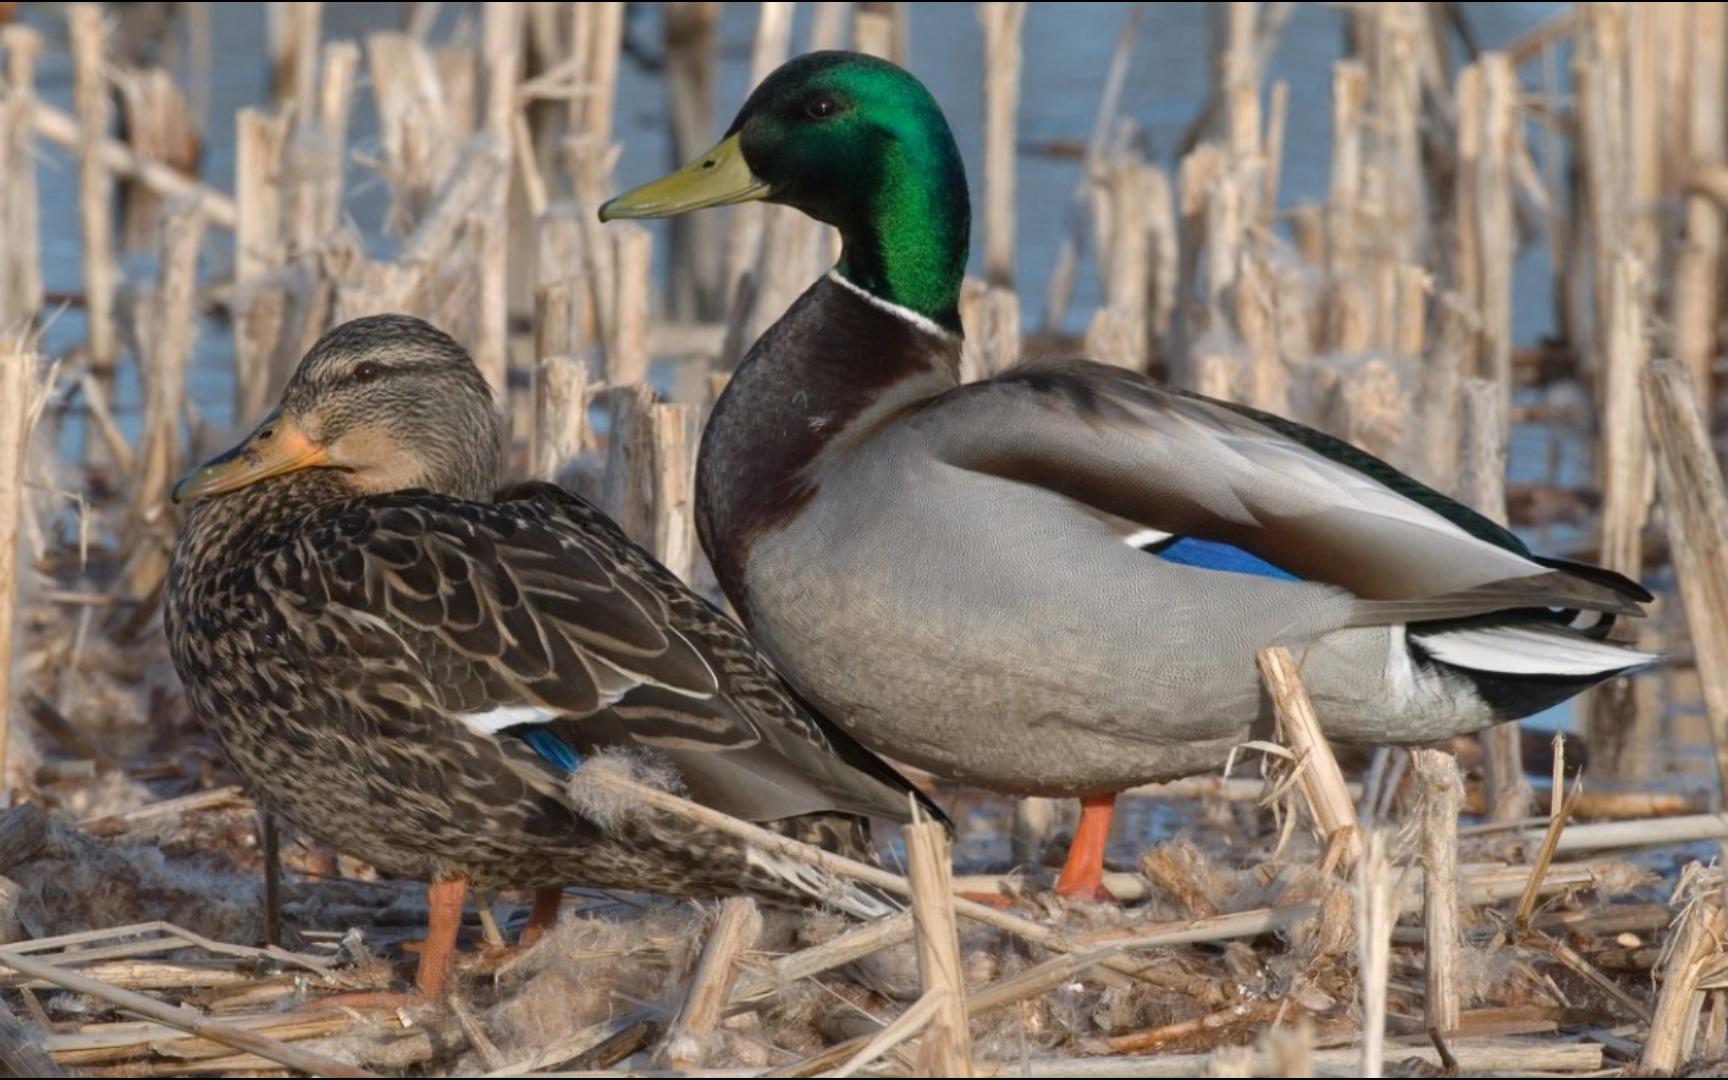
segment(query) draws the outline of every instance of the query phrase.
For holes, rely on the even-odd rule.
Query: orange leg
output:
[[[307,1003],[308,1008],[317,1009],[343,1007],[359,1009],[412,1007],[436,1002],[448,993],[453,975],[455,948],[468,888],[464,878],[450,881],[430,883],[427,890],[428,928],[426,937],[420,946],[415,993],[361,992],[315,999]]]
[[[1103,860],[1110,829],[1116,795],[1100,795],[1081,798],[1081,816],[1062,872],[1056,887],[1058,893],[1071,898],[1100,902],[1113,902],[1114,898],[1102,885]]]
[[[561,888],[543,888],[535,890],[535,897],[529,919],[520,936],[519,944],[524,947],[535,944],[557,923],[563,892]]]
[[[428,933],[420,956],[415,988],[424,999],[439,999],[448,992],[453,973],[456,941],[460,929],[467,890],[467,882],[461,878],[450,881],[432,883],[428,886],[427,899],[429,912]]]

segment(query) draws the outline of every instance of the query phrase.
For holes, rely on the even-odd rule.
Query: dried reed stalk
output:
[[[946,827],[939,822],[915,821],[902,829],[907,851],[907,869],[915,924],[920,982],[926,995],[936,994],[939,1002],[919,1048],[918,1065],[928,1076],[973,1076],[971,1043],[967,1023],[966,996],[951,883],[951,862]]]
[[[1423,963],[1425,1024],[1429,1030],[1449,1034],[1460,1027],[1460,992],[1458,984],[1460,956],[1460,918],[1457,829],[1464,791],[1456,760],[1447,752],[1430,749],[1413,750],[1415,774],[1419,790],[1422,839],[1425,950]]]
[[[1359,1076],[1378,1077],[1383,1074],[1388,983],[1391,950],[1390,936],[1396,918],[1392,905],[1393,875],[1388,848],[1390,837],[1385,830],[1375,829],[1364,840],[1355,896],[1358,943],[1358,975],[1363,1020]]]
[[[185,370],[191,354],[196,326],[197,263],[206,227],[202,212],[196,201],[178,201],[166,207],[162,222],[162,252],[147,341],[149,345],[141,373],[145,384],[144,420],[134,479],[133,512],[139,523],[153,521],[163,512],[172,480],[182,471],[180,429],[186,398]],[[162,571],[164,564],[155,567],[151,578]]]
[[[613,262],[616,284],[610,334],[605,343],[607,381],[613,385],[625,385],[645,380],[648,372],[649,357],[647,348],[651,289],[652,234],[638,224],[626,223],[613,228],[614,251]]]
[[[233,414],[236,424],[244,424],[261,415],[269,398],[272,357],[282,336],[287,301],[280,289],[263,283],[286,260],[282,242],[283,214],[280,171],[288,132],[286,122],[247,108],[236,117],[236,209],[235,245],[236,309],[233,323],[235,372]]]
[[[540,360],[535,373],[535,393],[536,409],[531,456],[533,475],[538,479],[557,482],[562,470],[586,451],[588,440],[588,414],[590,390],[587,363],[580,358],[563,355],[549,355]]]
[[[1652,363],[1644,378],[1645,409],[1654,443],[1658,478],[1680,592],[1691,637],[1698,659],[1698,672],[1713,740],[1721,791],[1728,794],[1728,503],[1708,424],[1684,363],[1662,358]]]
[[[1600,341],[1602,350],[1599,389],[1602,412],[1598,474],[1602,491],[1599,564],[1638,580],[1643,569],[1643,535],[1652,490],[1649,440],[1639,386],[1648,357],[1641,293],[1643,272],[1636,257],[1622,248],[1607,255],[1612,263],[1604,276],[1609,291],[1598,296],[1598,303],[1606,305]],[[1588,698],[1587,732],[1594,756],[1601,754],[1601,769],[1611,775],[1623,770],[1632,732],[1645,728],[1649,702],[1629,680],[1619,679],[1594,689]]]
[[[1640,1072],[1647,1075],[1671,1075],[1689,1055],[1695,1026],[1698,986],[1706,965],[1719,955],[1728,936],[1728,923],[1717,897],[1702,890],[1680,915],[1665,949],[1666,958],[1662,968],[1661,988],[1649,1026],[1649,1035],[1638,1063]]]
[[[0,786],[7,785],[7,757],[12,699],[11,685],[15,604],[18,591],[18,555],[20,526],[25,510],[24,470],[28,445],[30,413],[34,395],[36,355],[17,340],[0,337]]]
[[[701,1068],[705,1058],[703,1039],[718,1027],[737,977],[741,955],[754,947],[762,928],[762,918],[753,899],[733,896],[722,903],[683,1000],[662,1041],[653,1056],[656,1063],[680,1070]]]
[[[608,768],[588,767],[582,772],[582,782],[603,784],[644,808],[670,814],[840,877],[860,881],[901,897],[911,897],[911,887],[903,876],[819,849],[639,782]],[[1314,916],[1313,905],[1295,905],[1287,908],[1251,910],[1211,920],[1187,920],[1173,926],[1158,926],[1105,941],[1086,941],[1086,949],[1145,948],[1199,941],[1216,941],[1258,934]],[[953,902],[955,913],[1056,951],[1072,951],[1076,946],[1061,930],[958,896]]]
[[[5,94],[0,100],[0,227],[8,241],[0,253],[0,333],[12,332],[35,318],[42,301],[40,226],[32,121],[36,59],[41,49],[40,35],[24,26],[10,26],[0,29],[0,45],[6,57]]]
[[[369,1078],[377,1074],[313,1051],[301,1049],[207,1017],[190,1009],[165,1004],[143,994],[109,985],[85,975],[67,970],[45,960],[8,949],[0,949],[0,965],[66,990],[84,994],[178,1029],[253,1054],[291,1069],[323,1076]]]
[[[1041,318],[1041,329],[1048,334],[1060,330],[1065,320],[1079,261],[1081,240],[1085,230],[1092,178],[1104,158],[1107,143],[1116,126],[1122,94],[1145,9],[1143,4],[1133,4],[1129,8],[1115,42],[1078,180],[1070,197],[1063,235],[1052,271]],[[1174,290],[1177,278],[1171,273],[1168,287]]]
[[[1295,755],[1298,783],[1322,839],[1329,844],[1342,834],[1347,868],[1354,865],[1362,854],[1361,835],[1352,799],[1302,683],[1295,662],[1286,648],[1275,646],[1260,650],[1257,657],[1261,674],[1274,705],[1276,719],[1284,739]]]
[[[653,461],[653,552],[665,566],[687,583],[694,583],[699,549],[696,534],[694,489],[700,426],[700,409],[692,405],[656,403],[650,414]]]
[[[1505,500],[1506,447],[1504,390],[1496,381],[1469,378],[1464,385],[1462,397],[1463,456],[1460,493],[1465,502],[1499,524],[1506,525]],[[1521,734],[1516,722],[1492,726],[1482,736],[1488,805],[1491,819],[1497,821],[1521,819],[1529,814],[1535,798],[1523,771]]]
[[[1017,121],[1021,76],[1021,37],[1027,4],[1020,2],[979,3],[977,12],[984,36],[984,108],[985,118],[984,213],[985,271],[987,281],[994,286],[1013,288],[1015,267],[1015,185],[1017,150]]]
[[[78,199],[88,341],[87,348],[94,368],[101,372],[111,368],[118,356],[118,337],[114,307],[119,278],[113,247],[113,182],[103,151],[113,111],[106,66],[105,31],[101,6],[90,3],[75,3],[67,11],[73,68],[73,85],[79,133],[78,152],[79,166]]]

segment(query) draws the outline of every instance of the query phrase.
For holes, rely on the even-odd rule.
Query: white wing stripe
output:
[[[456,718],[472,731],[478,734],[490,736],[508,728],[520,725],[549,722],[560,715],[557,711],[538,706],[517,705],[513,706],[499,706],[485,712],[458,714]]]

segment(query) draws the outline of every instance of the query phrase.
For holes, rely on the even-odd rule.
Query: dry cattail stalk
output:
[[[1321,838],[1329,844],[1341,836],[1346,856],[1346,870],[1361,857],[1361,835],[1352,799],[1301,680],[1295,662],[1287,649],[1276,646],[1260,650],[1257,658],[1262,677],[1273,700],[1276,719],[1283,739],[1295,755],[1295,768],[1299,770],[1299,785]]]
[[[1648,354],[1644,328],[1641,268],[1632,254],[1623,250],[1615,252],[1607,279],[1609,292],[1598,299],[1608,305],[1602,324],[1600,383],[1602,410],[1599,470],[1602,495],[1599,564],[1638,580],[1643,569],[1643,531],[1648,515],[1652,476],[1640,382]],[[1639,730],[1648,718],[1647,701],[1628,680],[1618,680],[1590,691],[1587,730],[1592,742],[1593,757],[1600,752],[1601,768],[1611,775],[1623,768],[1631,731]]]
[[[0,100],[0,230],[8,238],[4,251],[0,251],[0,333],[15,332],[35,317],[42,301],[40,230],[35,160],[33,151],[34,65],[41,48],[40,35],[24,26],[9,26],[0,31],[0,45],[6,58],[5,97]]]
[[[268,51],[271,61],[271,85],[277,100],[300,110],[310,110],[316,98],[316,74],[321,27],[322,3],[314,2],[298,3],[273,2],[266,5],[266,32]]]
[[[963,381],[974,381],[1000,373],[1019,361],[1021,352],[1021,330],[1019,301],[1013,290],[990,286],[978,293],[975,302],[963,308],[965,318],[968,322],[963,350],[961,374]]]
[[[118,281],[112,235],[112,180],[103,151],[113,114],[105,60],[105,33],[101,6],[90,3],[76,3],[67,8],[79,139],[79,216],[88,331],[87,348],[95,369],[109,370],[119,355],[114,306]]]
[[[610,387],[608,395],[609,430],[602,507],[634,541],[652,550],[655,528],[655,471],[653,467],[654,439],[652,419],[653,392],[645,383]]]
[[[701,411],[694,405],[658,403],[651,408],[653,451],[653,551],[657,558],[684,581],[694,583],[698,551],[695,523],[694,486]]]
[[[948,1077],[974,1076],[963,968],[959,948],[952,887],[949,842],[945,826],[938,822],[917,821],[903,827],[916,933],[919,976],[925,994],[936,994],[940,1003],[920,1045],[919,1066],[924,1075]]]
[[[1047,334],[1060,330],[1065,319],[1078,264],[1092,177],[1104,158],[1106,145],[1116,127],[1121,98],[1144,10],[1144,4],[1129,5],[1122,29],[1118,33],[1082,165],[1081,174],[1070,198],[1064,232],[1051,274],[1040,326]],[[1174,292],[1177,280],[1172,259],[1166,287]],[[1174,229],[1170,233],[1174,247]]]
[[[204,217],[196,201],[180,200],[167,207],[161,224],[162,254],[152,310],[145,316],[153,320],[146,340],[150,344],[140,371],[145,385],[143,431],[134,475],[133,514],[140,523],[155,520],[166,505],[171,482],[183,470],[180,452],[180,424],[186,401],[185,371],[193,348],[193,336],[198,323],[196,310],[197,264],[205,229]]]
[[[1675,355],[1690,368],[1692,379],[1706,400],[1711,400],[1712,364],[1716,352],[1723,222],[1722,206],[1695,189],[1686,196],[1684,230],[1673,273],[1672,310]],[[1719,4],[1688,4],[1691,96],[1687,108],[1687,172],[1719,165],[1728,157],[1723,87],[1728,74],[1728,15]]]
[[[1512,384],[1511,355],[1513,265],[1516,241],[1513,211],[1511,160],[1518,149],[1515,75],[1505,55],[1488,52],[1479,59],[1481,108],[1480,141],[1472,175],[1460,184],[1473,186],[1474,221],[1457,223],[1460,232],[1474,227],[1478,277],[1476,302],[1481,342],[1474,373],[1499,385],[1504,409],[1510,409]]]
[[[240,111],[236,119],[236,193],[234,358],[235,374],[233,414],[236,423],[245,424],[262,413],[270,393],[271,359],[283,334],[286,300],[279,287],[265,282],[266,277],[284,263],[281,175],[287,132],[286,122],[249,109]]]
[[[652,283],[651,278],[652,234],[642,226],[628,223],[614,227],[612,237],[614,248],[613,263],[616,275],[614,306],[609,335],[605,342],[606,369],[607,381],[614,386],[641,381],[647,377],[649,360],[648,349],[649,312]]]
[[[1649,1027],[1649,1036],[1639,1061],[1639,1072],[1649,1075],[1669,1075],[1690,1057],[1696,1026],[1699,982],[1707,964],[1718,957],[1728,933],[1728,916],[1724,915],[1716,890],[1700,889],[1678,918],[1673,934],[1665,946],[1661,988]]]
[[[752,202],[736,205],[730,209],[725,248],[724,282],[729,289],[734,287],[746,271],[757,275],[758,287],[766,219],[769,211],[782,215],[797,213],[790,208]],[[758,5],[758,18],[751,55],[750,85],[758,85],[788,58],[794,5],[786,2],[765,2]]]
[[[762,918],[753,899],[746,897],[731,897],[722,903],[682,1002],[654,1056],[656,1062],[673,1069],[686,1070],[702,1067],[705,1063],[703,1039],[718,1027],[738,975],[742,954],[754,948],[762,928]]]
[[[1425,1019],[1428,1030],[1449,1033],[1460,1027],[1460,991],[1457,978],[1460,959],[1460,930],[1457,823],[1462,811],[1464,788],[1455,758],[1443,750],[1419,749],[1412,751],[1419,790],[1422,839],[1425,950],[1424,957],[1425,993]]]
[[[20,523],[25,511],[24,468],[29,437],[29,419],[34,395],[36,355],[15,338],[0,337],[0,785],[8,784],[6,768],[12,698],[10,682],[13,663],[14,607],[18,589],[18,557]]]
[[[1358,945],[1358,972],[1363,1020],[1359,1076],[1378,1077],[1383,1075],[1388,982],[1391,951],[1390,937],[1396,917],[1392,901],[1393,873],[1388,849],[1392,840],[1387,830],[1374,829],[1364,838],[1361,864],[1357,873],[1355,896]]]
[[[1019,2],[992,2],[978,5],[978,17],[983,30],[985,58],[984,100],[985,129],[984,203],[985,273],[990,285],[1011,288],[1014,281],[1015,241],[1015,182],[1017,147],[1016,125],[1021,83],[1021,36],[1027,4]]]
[[[589,387],[587,362],[579,357],[555,354],[541,358],[535,373],[536,410],[531,458],[534,477],[556,483],[564,469],[587,450]]]
[[[1460,471],[1460,496],[1466,503],[1499,524],[1506,525],[1505,500],[1506,445],[1504,404],[1500,386],[1487,379],[1469,379],[1464,384],[1461,405],[1463,459]],[[1535,797],[1523,773],[1521,737],[1516,723],[1496,724],[1482,735],[1488,805],[1492,821],[1514,820],[1528,816]]]
[[[1728,791],[1728,503],[1706,420],[1684,364],[1663,358],[1652,363],[1644,379],[1644,395],[1670,543],[1690,635],[1698,657],[1698,671],[1723,791]]]
[[[663,7],[665,75],[673,163],[681,165],[713,145],[714,139],[716,35],[721,5],[713,2],[671,2]],[[676,215],[668,224],[668,312],[674,319],[717,318],[724,314],[724,287],[721,258],[723,216],[715,214]],[[817,5],[819,22],[832,5]]]

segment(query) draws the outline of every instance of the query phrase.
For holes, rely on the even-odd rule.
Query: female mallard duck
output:
[[[1270,712],[1254,663],[1257,650],[1277,643],[1294,649],[1328,735],[1344,740],[1412,742],[1437,739],[1527,715],[1651,659],[1570,627],[1560,609],[1636,614],[1649,593],[1617,573],[1535,557],[1515,535],[1348,444],[1268,413],[1169,389],[1131,371],[1084,361],[1029,363],[987,380],[960,386],[961,324],[956,307],[968,251],[969,210],[962,161],[939,106],[915,77],[878,58],[828,51],[789,61],[751,94],[723,141],[683,170],[611,200],[601,218],[658,217],[752,198],[785,203],[841,230],[842,259],[755,343],[715,407],[702,441],[697,489],[701,538],[725,590],[762,646],[803,695],[875,750],[955,779],[1019,795],[1080,796],[1085,812],[1059,888],[1097,896],[1114,792],[1216,767]],[[1164,535],[1146,551],[1128,544],[1109,517]]]
[[[176,500],[194,499],[170,569],[166,622],[172,655],[195,712],[263,803],[304,831],[395,876],[429,880],[430,928],[416,983],[424,998],[443,992],[466,888],[540,888],[531,931],[555,918],[557,890],[566,883],[697,896],[749,892],[783,904],[824,901],[861,916],[885,911],[882,899],[681,821],[633,813],[599,827],[573,798],[567,780],[582,758],[613,748],[638,748],[668,764],[690,798],[855,856],[867,847],[867,814],[905,820],[912,789],[899,775],[799,704],[738,626],[684,586],[588,503],[549,484],[525,484],[492,496],[500,458],[500,425],[487,384],[457,342],[419,319],[381,315],[340,325],[312,347],[285,389],[281,403],[244,442],[191,474],[175,489]]]

